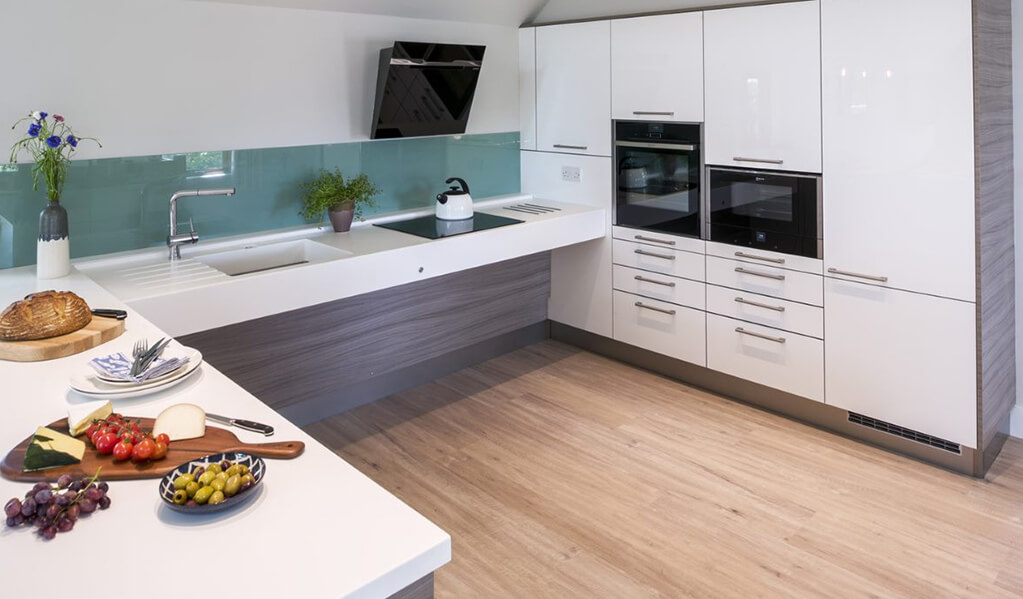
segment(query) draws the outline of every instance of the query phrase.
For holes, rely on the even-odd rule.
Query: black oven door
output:
[[[710,168],[708,172],[709,192],[708,208],[709,238],[713,241],[811,257],[819,257],[819,216],[820,180],[819,176],[741,170]]]
[[[615,174],[616,200],[614,220],[616,225],[663,232],[699,238],[701,234],[700,195],[700,156],[698,143],[680,143],[616,140],[615,147],[616,170]]]

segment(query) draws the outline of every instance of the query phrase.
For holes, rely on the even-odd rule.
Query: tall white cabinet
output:
[[[818,1],[809,1],[706,11],[704,15],[706,120],[705,124],[706,164],[713,165],[821,173],[820,68],[820,19]]]

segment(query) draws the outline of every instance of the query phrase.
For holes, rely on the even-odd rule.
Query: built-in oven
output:
[[[695,237],[701,237],[701,190],[700,179],[702,170],[700,149],[701,125],[697,124],[615,121],[615,182],[616,198],[613,223],[619,226],[650,230]]]
[[[707,221],[708,239],[712,241],[822,259],[822,188],[820,175],[712,167],[707,168]]]

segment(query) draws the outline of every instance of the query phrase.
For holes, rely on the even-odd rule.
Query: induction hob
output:
[[[443,220],[431,215],[408,220],[385,223],[377,223],[376,226],[406,233],[430,239],[436,239],[495,228],[525,222],[517,219],[477,212],[472,218],[460,220]]]

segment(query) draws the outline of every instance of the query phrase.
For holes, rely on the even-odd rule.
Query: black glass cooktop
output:
[[[435,239],[501,227],[524,222],[517,219],[476,212],[472,218],[460,220],[441,220],[432,215],[408,220],[375,224],[377,226],[431,239]]]

